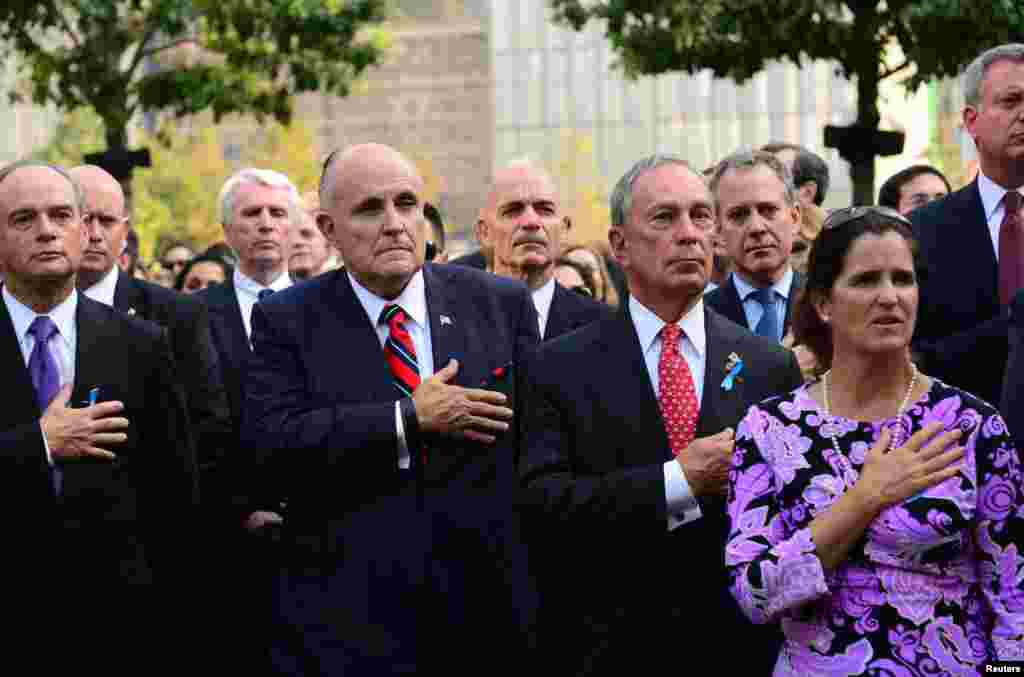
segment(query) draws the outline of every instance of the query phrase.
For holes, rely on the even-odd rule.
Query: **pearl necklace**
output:
[[[900,406],[895,415],[899,416],[907,407],[914,388],[917,382],[919,373],[916,365],[911,362],[912,376]],[[822,384],[822,391],[824,407],[826,416],[832,418],[830,404],[828,378],[831,369],[823,374],[821,378]],[[837,440],[838,435],[837,431],[830,436],[831,443],[836,454],[841,458],[842,456]],[[894,435],[890,440],[889,445],[889,451],[894,450],[896,439]]]

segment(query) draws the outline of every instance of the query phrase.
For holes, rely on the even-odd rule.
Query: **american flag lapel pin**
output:
[[[454,325],[452,319],[448,316],[444,315],[440,315],[440,326],[450,325]]]
[[[127,314],[130,316],[134,316],[136,314],[136,310],[132,307],[127,310]]]

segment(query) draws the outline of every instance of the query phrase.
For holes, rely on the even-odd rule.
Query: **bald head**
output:
[[[553,270],[553,263],[560,254],[564,239],[570,224],[563,214],[557,188],[552,178],[545,170],[528,162],[518,162],[498,171],[476,225],[476,233],[482,247],[490,253],[491,267],[494,273],[523,280],[533,289],[538,289],[549,281]]]
[[[89,235],[89,242],[83,255],[78,277],[78,288],[88,289],[113,270],[119,257],[124,250],[128,231],[128,219],[126,213],[125,197],[121,184],[104,169],[93,165],[84,165],[71,169],[70,174],[83,191],[85,206],[84,219]]]
[[[321,183],[321,202],[317,222],[325,236],[337,249],[349,272],[367,289],[385,299],[396,297],[424,263],[427,223],[423,213],[424,182],[414,165],[397,150],[381,144],[362,144],[332,155],[327,161]]]

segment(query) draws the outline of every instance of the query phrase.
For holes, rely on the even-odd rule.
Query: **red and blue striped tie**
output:
[[[415,348],[410,335],[406,329],[404,324],[408,317],[401,307],[395,304],[387,304],[381,313],[380,322],[389,325],[389,334],[384,345],[384,351],[386,360],[393,376],[393,382],[401,397],[409,397],[420,384],[419,368]]]

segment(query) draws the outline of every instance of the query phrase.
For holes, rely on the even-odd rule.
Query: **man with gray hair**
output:
[[[986,51],[970,64],[963,76],[965,106],[963,112],[963,125],[975,142],[980,166],[976,181],[909,214],[928,274],[920,279],[920,302],[913,347],[923,371],[991,402],[999,402],[1008,349],[1007,309],[1016,292],[1024,286],[1024,216],[1022,190],[1024,183],[1024,44],[1006,44]],[[978,355],[986,356],[980,365]]]
[[[554,665],[544,666],[552,674],[629,674],[654,647],[673,647],[673,652],[688,656],[726,642],[743,650],[728,658],[731,673],[768,675],[780,641],[772,629],[756,628],[745,622],[729,593],[723,554],[727,525],[724,496],[733,448],[733,430],[752,403],[799,386],[802,378],[794,356],[774,342],[753,335],[707,307],[702,298],[711,263],[710,237],[715,228],[714,203],[703,178],[677,157],[657,155],[638,162],[616,185],[611,198],[610,249],[628,278],[629,292],[621,313],[596,321],[569,336],[543,344],[527,372],[520,478],[532,523],[560,546],[552,552],[539,553],[538,579],[541,592],[540,632]]]
[[[790,266],[790,256],[801,218],[801,207],[788,170],[776,156],[766,152],[748,150],[735,153],[719,163],[709,184],[715,200],[718,229],[735,269],[721,286],[705,295],[706,304],[734,322],[770,340],[781,342],[788,328],[792,301],[803,284],[803,277]]]

